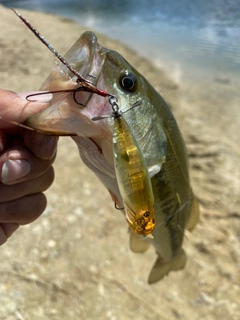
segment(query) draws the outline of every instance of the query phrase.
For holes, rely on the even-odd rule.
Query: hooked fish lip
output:
[[[98,42],[97,36],[92,31],[85,31],[80,37],[77,41],[64,57],[67,62],[85,79],[91,84],[96,87],[102,70],[102,67],[105,61],[105,56],[102,51],[102,46]],[[92,96],[91,90],[86,92],[81,90],[74,95],[75,101],[79,101],[83,106],[87,106]],[[81,86],[81,80],[80,82],[80,88]],[[75,78],[73,74],[73,79]],[[78,79],[75,80],[78,82]]]
[[[104,98],[91,92],[81,90],[81,83],[77,83],[77,76],[71,73],[67,66],[60,62],[57,68],[54,68],[46,80],[41,89],[45,91],[55,92],[50,106],[43,111],[27,119],[26,124],[30,127],[44,133],[56,135],[94,135],[95,131],[99,132],[98,125],[93,125],[91,119],[94,115],[91,110],[92,104],[99,106],[105,103]],[[84,32],[81,36],[64,57],[68,64],[87,80],[91,79],[92,84],[97,87],[97,84],[101,77],[102,68],[106,58],[106,50],[98,43],[96,35],[92,32]],[[69,92],[66,90],[73,90],[78,88],[80,86],[80,90]],[[58,89],[63,92],[57,93]],[[94,97],[94,103],[91,101]]]

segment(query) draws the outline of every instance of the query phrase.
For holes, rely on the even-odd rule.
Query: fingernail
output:
[[[27,96],[29,96],[27,99],[30,102],[38,102],[47,103],[51,101],[53,97],[53,95],[52,94],[47,92],[48,91],[37,91],[35,92],[24,92],[18,93],[18,96],[23,99],[24,99],[25,101]],[[32,95],[33,96],[30,96],[28,95]]]
[[[8,160],[3,164],[1,177],[2,179],[2,183],[6,183],[14,181],[19,179],[27,175],[31,170],[31,163],[26,160],[20,159],[22,160]]]

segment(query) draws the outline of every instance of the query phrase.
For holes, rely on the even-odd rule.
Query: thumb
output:
[[[28,117],[34,114],[38,113],[43,110],[49,106],[48,102],[50,102],[52,98],[51,94],[36,96],[31,97],[32,101],[26,100],[26,96],[30,94],[38,93],[40,92],[20,93],[18,94],[12,91],[0,89],[0,116],[3,120],[12,121],[20,123],[24,122]],[[11,128],[13,125],[2,120],[0,126],[2,129]]]

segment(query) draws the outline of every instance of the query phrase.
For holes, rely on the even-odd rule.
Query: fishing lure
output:
[[[119,109],[117,98],[113,96],[110,96],[109,101],[112,107],[112,117],[114,118],[113,133],[113,144],[114,162],[117,180],[124,206],[127,221],[134,233],[145,236],[151,234],[155,227],[155,220],[154,199],[151,181],[146,163],[140,148],[127,123]],[[129,109],[124,112],[126,112],[134,108],[142,103],[142,101],[138,101]],[[91,120],[95,121],[106,117],[96,117]]]
[[[71,92],[73,92],[73,96],[74,100],[77,104],[82,105],[76,98],[76,93],[79,91],[85,91],[98,94],[99,95],[105,97],[110,95],[106,92],[94,86],[92,82],[86,79],[71,66],[54,48],[39,32],[39,31],[34,28],[22,15],[15,10],[16,9],[11,8],[13,11],[23,22],[34,34],[55,56],[59,61],[60,61],[71,71],[73,75],[77,77],[76,82],[78,84],[80,84],[80,87],[74,89],[60,90],[45,92],[41,93],[31,94],[26,97],[27,100],[32,101],[28,99],[34,96],[52,93]]]

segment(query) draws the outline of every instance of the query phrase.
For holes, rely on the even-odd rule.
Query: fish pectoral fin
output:
[[[151,178],[157,174],[161,169],[161,164],[158,164],[148,167],[148,170],[150,178]]]
[[[192,231],[195,227],[199,220],[200,213],[199,210],[199,204],[197,198],[192,193],[191,207],[190,214],[188,220],[186,224],[186,229],[190,231]]]
[[[150,244],[151,243],[147,242],[145,238],[141,237],[141,238],[134,233],[130,230],[130,248],[132,252],[137,253],[143,253],[149,248]]]
[[[163,260],[160,256],[158,258],[153,266],[148,279],[148,284],[152,284],[160,280],[170,272],[170,271],[179,270],[183,269],[186,263],[187,258],[185,253],[183,249],[181,249],[181,250],[177,256],[173,259],[171,261],[165,262]]]

